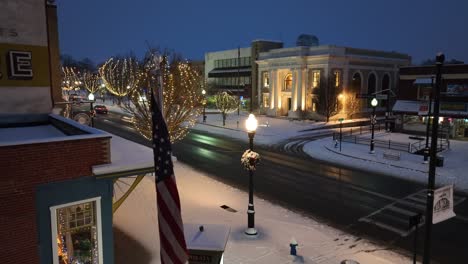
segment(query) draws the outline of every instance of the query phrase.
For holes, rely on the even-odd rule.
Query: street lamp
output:
[[[95,97],[93,93],[89,93],[88,98],[88,99],[90,102],[90,115],[91,123],[91,127],[94,127],[94,121],[93,116],[94,118],[94,113],[93,104]]]
[[[245,234],[252,236],[257,235],[257,231],[255,228],[255,221],[254,217],[255,211],[254,212],[253,191],[253,170],[249,170],[249,202],[247,214],[248,214],[248,227],[245,231]],[[248,134],[249,140],[249,149],[253,152],[253,141],[255,134],[257,128],[258,122],[254,114],[249,114],[249,116],[245,123]]]
[[[376,107],[378,104],[378,100],[375,98],[373,98],[371,102],[372,110],[373,108],[371,119],[371,136],[370,149],[370,153],[373,154],[375,153],[374,148],[374,127],[376,123],[376,118],[375,111]]]
[[[206,101],[205,96],[206,92],[203,88],[202,92],[203,98],[203,103],[202,101],[203,107],[203,123],[207,122],[206,121],[206,114],[205,110],[206,106]]]

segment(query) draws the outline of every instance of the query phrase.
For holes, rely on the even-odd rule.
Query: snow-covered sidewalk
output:
[[[263,115],[256,115],[258,122],[258,127],[255,136],[255,144],[266,145],[271,145],[286,139],[307,133],[309,134],[314,132],[304,131],[305,130],[321,128],[326,128],[327,126],[340,124],[338,121],[322,122],[317,122],[309,120],[291,120],[284,117],[270,117]],[[194,129],[209,132],[211,133],[224,135],[244,141],[248,140],[247,132],[245,126],[245,122],[248,117],[248,113],[242,111],[239,116],[235,112],[228,115],[225,126],[223,126],[221,114],[206,114],[207,118],[205,123],[203,123],[203,118],[201,115]],[[351,122],[361,121],[367,119],[356,119],[352,120],[344,120],[344,124]]]
[[[422,183],[427,183],[429,164],[423,164],[423,156],[409,153],[404,151],[398,151],[375,147],[375,154],[369,154],[369,145],[358,144],[342,142],[342,151],[335,147],[332,138],[325,138],[307,143],[304,147],[304,151],[311,156],[317,159],[340,164],[372,172],[377,172]],[[468,142],[452,140],[450,140],[450,149],[438,153],[444,157],[444,167],[436,167],[436,185],[441,186],[451,184],[455,184],[455,189],[461,192],[468,193],[468,177],[466,177],[468,169],[468,164],[466,156],[468,152]],[[389,140],[404,143],[411,143],[415,141],[409,138],[409,134],[378,132],[375,138],[381,140]],[[400,160],[392,160],[382,157],[385,152],[400,152]],[[362,137],[369,137],[368,133]]]
[[[244,234],[247,222],[247,214],[248,194],[217,181],[180,162],[175,162],[175,170],[181,201],[183,219],[185,223],[227,225],[231,230],[224,256],[224,263],[257,263],[261,264],[284,263],[324,263],[337,264],[346,259],[352,259],[362,264],[405,263],[411,262],[408,258],[397,253],[384,250],[374,250],[381,247],[363,239],[349,235],[264,200],[255,197],[256,225],[260,235],[256,238],[248,238]],[[159,263],[159,241],[157,221],[156,200],[154,177],[147,176],[114,215],[114,227],[117,231],[115,236],[116,250],[116,263]],[[289,256],[289,244],[292,237],[298,241],[298,257]],[[232,208],[238,212],[230,212],[221,208],[222,204]]]

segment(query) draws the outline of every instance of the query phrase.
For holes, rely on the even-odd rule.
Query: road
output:
[[[303,137],[290,142],[270,147],[255,146],[255,151],[260,153],[262,160],[255,173],[255,194],[260,197],[360,237],[370,239],[381,245],[383,249],[396,250],[405,249],[407,254],[413,250],[413,232],[407,228],[409,215],[424,211],[424,185],[388,176],[353,169],[313,159],[301,152],[301,147],[307,139]],[[248,145],[243,142],[218,135],[192,130],[190,134],[183,140],[174,144],[173,151],[179,160],[219,180],[243,190],[248,191],[248,173],[240,167],[240,157]],[[457,195],[456,213],[462,215],[433,226],[433,259],[440,263],[468,263],[468,220],[468,204],[461,195]],[[129,123],[122,120],[121,116],[111,113],[106,116],[98,116],[95,122],[96,127],[150,147],[151,144],[135,132]],[[421,256],[423,247],[423,235],[419,235],[418,255]],[[244,208],[233,208],[239,211]]]

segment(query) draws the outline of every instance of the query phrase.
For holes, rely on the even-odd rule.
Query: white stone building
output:
[[[367,99],[356,99],[356,93],[362,97],[367,95],[371,96],[379,93],[386,94],[389,88],[394,90],[398,80],[398,73],[399,67],[409,65],[411,61],[411,57],[405,54],[327,45],[321,46],[300,46],[288,48],[273,49],[269,51],[260,53],[256,62],[258,66],[258,104],[263,112],[270,116],[287,116],[293,118],[308,118],[320,120],[326,119],[327,115],[332,119],[340,117],[352,117],[368,110]],[[383,110],[390,104],[385,100],[379,100],[379,110]]]

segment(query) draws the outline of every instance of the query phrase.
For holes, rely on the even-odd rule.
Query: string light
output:
[[[125,97],[131,94],[133,90],[137,88],[139,80],[140,73],[138,67],[138,63],[135,59],[130,57],[130,58],[119,59],[111,58],[98,70],[100,74],[107,90],[118,98],[118,104],[120,105],[123,97]]]
[[[133,90],[131,97],[132,106],[124,107],[127,111],[133,114],[132,122],[137,131],[145,138],[151,139],[151,124],[150,100],[141,100],[141,98],[150,98],[150,88],[158,95],[159,83],[158,76],[162,76],[163,90],[163,113],[172,143],[183,138],[187,135],[189,128],[193,127],[198,117],[201,113],[202,105],[202,97],[199,92],[201,84],[202,78],[201,74],[191,65],[187,61],[182,61],[174,55],[171,56],[167,54],[160,56],[153,51],[145,60],[138,75],[139,80],[139,84],[138,88]]]
[[[95,94],[101,86],[101,78],[99,74],[100,73],[94,73],[86,71],[85,71],[82,78],[84,87],[88,90],[89,93]]]

